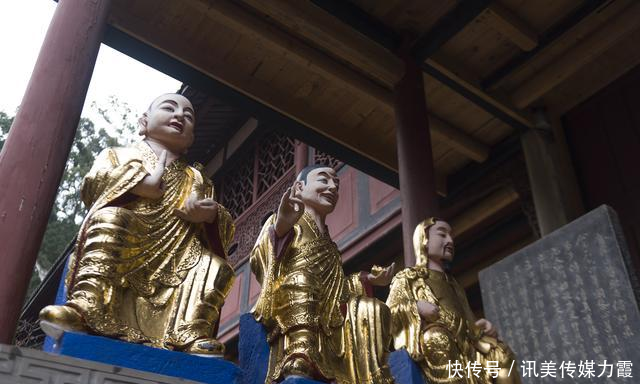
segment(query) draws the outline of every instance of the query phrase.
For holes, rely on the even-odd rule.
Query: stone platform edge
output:
[[[33,349],[0,344],[0,383],[10,383],[14,384],[31,383],[35,380],[46,383],[79,383],[104,384],[116,382],[120,384],[195,384],[199,382],[155,374],[147,372],[60,355],[56,355]]]

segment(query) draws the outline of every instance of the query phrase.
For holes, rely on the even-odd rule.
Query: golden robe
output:
[[[196,224],[185,221],[174,214],[174,209],[183,207],[185,200],[194,192],[201,198],[214,196],[213,185],[198,169],[188,166],[181,158],[168,165],[163,175],[165,190],[162,197],[156,200],[139,197],[128,192],[157,166],[157,157],[144,141],[133,147],[107,149],[100,154],[84,180],[81,192],[82,199],[89,211],[81,227],[66,279],[69,305],[78,309],[92,332],[135,342],[145,342],[160,347],[180,349],[198,339],[215,336],[221,307],[235,277],[231,266],[225,261],[228,247],[234,235],[234,226],[230,214],[220,205],[214,224]]]
[[[388,383],[392,381],[386,362],[391,338],[389,331],[390,317],[388,308],[378,300],[366,296],[360,273],[346,277],[343,271],[340,252],[327,233],[321,234],[311,216],[305,213],[287,236],[283,239],[276,240],[274,227],[275,214],[265,223],[250,257],[251,268],[263,289],[253,310],[254,316],[265,325],[269,333],[270,359],[266,383],[283,379],[283,367],[291,358],[302,357],[313,365],[313,371],[310,375],[322,380],[334,380],[340,383]]]
[[[405,348],[413,360],[417,362],[430,383],[473,384],[519,382],[517,369],[515,365],[510,377],[505,377],[515,357],[506,344],[494,338],[483,335],[481,329],[475,325],[476,318],[470,308],[464,291],[453,277],[445,273],[428,269],[423,266],[409,267],[397,273],[392,282],[387,302],[392,314],[392,328],[395,349]],[[420,299],[439,306],[439,317],[437,321],[429,322],[419,316],[417,303]],[[497,361],[500,368],[504,368],[497,379],[490,377],[485,369],[488,361]],[[466,369],[468,363],[479,362],[481,369],[479,376],[469,375]],[[454,375],[453,365],[448,368],[449,360],[452,364],[458,361],[462,368],[461,376]]]

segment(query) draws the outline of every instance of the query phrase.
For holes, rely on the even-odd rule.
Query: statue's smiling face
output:
[[[174,94],[166,94],[157,98],[151,105],[149,109],[140,120],[141,130],[141,134],[145,135],[148,140],[153,140],[161,143],[176,153],[183,153],[192,145],[194,138],[194,110],[191,102],[182,95]]]
[[[339,198],[339,179],[336,174],[335,170],[329,167],[324,167],[311,170],[306,177],[306,181],[300,184],[300,197],[304,204],[319,213],[325,215],[330,213],[334,210]]]
[[[446,222],[439,220],[429,228],[427,248],[429,258],[440,261],[452,261],[454,256],[454,245],[450,225]]]

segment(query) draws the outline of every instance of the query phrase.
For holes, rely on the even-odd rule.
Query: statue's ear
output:
[[[300,194],[301,193],[303,189],[305,184],[304,181],[298,180],[296,180],[293,185],[294,193],[296,195]]]
[[[147,132],[148,116],[146,112],[138,119],[139,128],[139,132],[137,133],[141,136],[145,136]]]

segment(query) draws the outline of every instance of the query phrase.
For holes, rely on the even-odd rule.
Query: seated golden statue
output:
[[[476,320],[469,306],[464,290],[444,269],[444,262],[452,261],[454,253],[453,241],[449,224],[436,218],[430,218],[418,224],[413,235],[413,244],[416,257],[416,265],[398,272],[392,282],[387,302],[392,314],[394,344],[396,349],[405,348],[421,368],[429,383],[481,384],[488,383],[520,383],[516,363],[509,375],[515,356],[505,343],[499,340],[495,327],[485,319]],[[468,363],[480,368],[477,376],[466,369]],[[461,371],[456,371],[456,362],[460,364]],[[490,371],[487,367],[496,368]]]
[[[143,141],[131,147],[108,148],[99,155],[83,182],[81,196],[88,212],[79,232],[66,279],[68,301],[63,305],[45,307],[40,314],[42,329],[55,338],[64,330],[83,331],[163,348],[198,354],[221,354],[225,346],[215,339],[221,307],[234,279],[233,268],[225,261],[228,246],[234,235],[234,225],[229,213],[214,201],[213,185],[200,169],[189,166],[181,157],[192,144],[194,137],[194,110],[189,100],[179,94],[166,94],[155,99],[139,121]]]
[[[262,290],[253,312],[256,318],[264,324],[269,334],[270,360],[265,383],[278,382],[289,376],[303,376],[322,381],[353,384],[393,382],[386,361],[391,342],[389,309],[377,299],[367,296],[366,291],[371,293],[372,285],[388,285],[393,275],[393,264],[387,268],[374,267],[371,273],[360,273],[345,277],[339,250],[330,237],[324,218],[335,209],[338,198],[339,181],[333,168],[322,166],[312,166],[304,169],[282,197],[277,214],[270,217],[264,225],[250,257],[251,269],[261,284]]]

